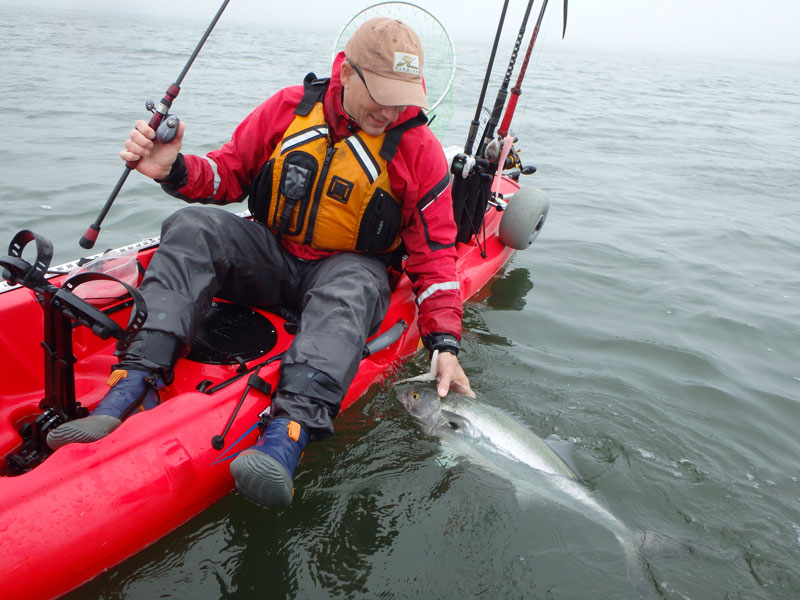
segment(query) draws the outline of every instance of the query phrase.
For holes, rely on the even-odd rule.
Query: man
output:
[[[253,306],[287,306],[301,312],[298,332],[282,360],[280,379],[272,399],[271,422],[252,448],[241,453],[230,466],[239,491],[268,508],[291,503],[294,472],[306,444],[333,434],[332,421],[357,370],[366,338],[376,332],[388,307],[390,292],[386,265],[403,243],[408,256],[405,267],[413,282],[419,308],[419,328],[428,351],[438,350],[439,395],[445,396],[450,388],[471,395],[470,384],[457,359],[461,329],[461,302],[455,266],[455,226],[452,213],[448,168],[440,144],[425,124],[420,108],[427,108],[422,76],[423,56],[420,40],[410,27],[397,20],[375,18],[361,25],[335,60],[330,81],[307,76],[303,85],[282,89],[255,109],[236,129],[230,142],[205,157],[180,154],[185,124],[170,143],[157,143],[148,123],[139,120],[120,154],[124,161],[138,160],[137,170],[161,183],[166,192],[190,202],[221,204],[248,199],[254,222],[215,208],[185,207],[163,223],[160,247],[153,256],[140,289],[150,310],[148,320],[109,378],[110,390],[89,417],[64,424],[47,437],[53,449],[67,443],[95,441],[111,433],[135,408],[157,404],[157,390],[171,381],[174,362],[187,352],[199,321],[215,297]]]

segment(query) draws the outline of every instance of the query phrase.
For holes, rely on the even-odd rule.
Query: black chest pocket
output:
[[[318,167],[316,159],[309,154],[301,151],[289,153],[284,160],[278,191],[278,197],[272,218],[273,225],[277,225],[278,234],[296,235],[302,231],[311,200]]]
[[[374,193],[363,216],[359,229],[355,250],[363,252],[384,252],[390,249],[398,234],[402,223],[402,213],[399,205],[384,189],[378,188]]]
[[[265,224],[267,223],[272,184],[272,177],[274,160],[269,160],[259,171],[252,183],[248,201],[248,208],[255,220]]]

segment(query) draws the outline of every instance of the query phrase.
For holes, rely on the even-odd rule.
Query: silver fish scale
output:
[[[480,404],[475,400],[465,396],[451,394],[440,401],[440,410],[460,417],[469,423],[472,431],[482,436],[502,453],[539,471],[576,480],[576,476],[556,453],[538,436],[504,413],[484,404]]]

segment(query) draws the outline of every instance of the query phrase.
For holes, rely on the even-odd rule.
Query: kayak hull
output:
[[[163,390],[161,406],[132,415],[111,435],[95,443],[65,445],[33,470],[22,475],[0,477],[0,586],[5,597],[43,599],[62,595],[163,537],[232,491],[234,485],[229,470],[230,459],[254,442],[259,432],[252,427],[270,400],[255,388],[249,392],[220,452],[212,448],[210,439],[221,431],[246,388],[247,376],[236,377],[236,365],[212,365],[181,359],[175,368],[175,381]],[[18,426],[40,413],[39,402],[43,396],[42,310],[30,290],[19,288],[0,294],[0,365],[4,387],[0,401],[0,456],[4,457],[21,445]],[[386,379],[401,361],[420,349],[420,337],[416,324],[417,308],[409,279],[403,274],[393,291],[390,307],[378,336],[401,321],[408,326],[393,344],[363,359],[358,373],[344,399],[341,410],[345,410],[372,385]],[[501,213],[491,208],[486,215],[486,236],[458,246],[458,267],[463,301],[474,295],[501,269],[515,251],[501,244],[497,234]],[[85,407],[93,409],[107,388],[102,384],[115,360],[112,341],[97,338],[83,326],[73,330],[76,396]],[[271,356],[288,348],[292,338],[280,315],[258,311],[273,324],[278,334]],[[260,368],[259,375],[274,388],[278,380],[280,361],[276,360]],[[197,391],[200,382],[231,382],[213,393]],[[128,312],[122,310],[113,317],[124,326]],[[153,249],[139,252],[139,259],[146,264]],[[264,362],[266,355],[248,363],[248,367]]]

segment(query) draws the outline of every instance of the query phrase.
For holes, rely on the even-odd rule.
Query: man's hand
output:
[[[125,143],[125,150],[120,152],[120,156],[125,162],[139,160],[136,166],[137,171],[153,179],[164,179],[169,175],[171,168],[177,157],[182,145],[182,140],[185,128],[185,123],[180,121],[175,138],[171,142],[164,144],[155,142],[156,132],[143,120],[138,120]]]
[[[437,365],[438,389],[438,395],[442,397],[446,396],[451,389],[455,392],[474,398],[475,394],[471,388],[469,381],[455,354],[448,352],[439,352]]]

